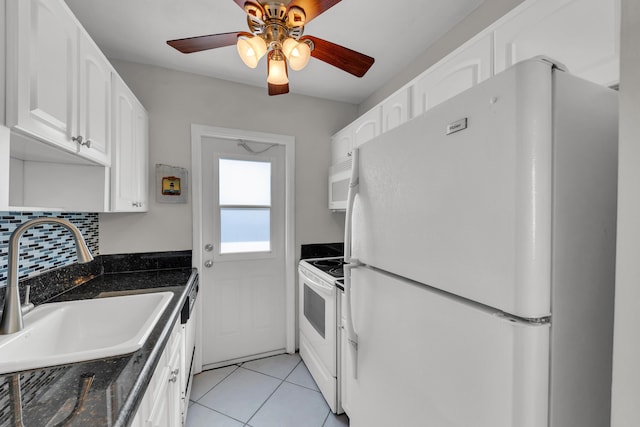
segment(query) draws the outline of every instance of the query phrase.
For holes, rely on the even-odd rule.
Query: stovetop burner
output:
[[[313,265],[323,270],[323,271],[327,271],[326,268],[330,268],[341,267],[343,263],[343,259],[341,258],[339,259],[319,259],[311,262],[312,264]]]
[[[333,268],[328,271],[329,274],[336,278],[340,278],[344,277],[344,275],[343,266],[341,265],[338,267]]]
[[[342,278],[344,275],[343,270],[343,266],[344,262],[342,257],[337,258],[323,258],[312,260],[314,259],[308,260],[310,259],[304,260],[313,266],[335,278]]]

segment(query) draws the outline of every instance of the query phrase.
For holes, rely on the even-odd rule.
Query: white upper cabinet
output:
[[[352,127],[348,126],[331,137],[331,154],[332,152],[331,164],[334,165],[340,162],[345,160],[349,155],[350,157],[353,147],[353,136]]]
[[[518,13],[495,30],[495,69],[497,73],[522,60],[539,55],[544,55],[565,65],[570,73],[600,84],[609,86],[619,81],[620,0],[540,0],[527,3]]]
[[[78,27],[70,24],[68,11],[62,2],[47,0],[8,0],[6,5],[7,9],[7,125],[59,146],[70,151],[78,150],[72,139],[77,112]]]
[[[76,153],[99,164],[109,165],[110,64],[84,31],[64,2],[55,0],[7,0],[7,126],[68,151]]]
[[[148,117],[146,111],[125,84],[115,74],[112,81],[113,91],[113,155],[111,171],[111,190],[112,196],[111,211],[118,212],[148,211],[148,197],[147,193],[148,181],[148,137],[147,133],[148,125]]]
[[[384,133],[406,122],[411,117],[410,112],[410,102],[409,89],[405,88],[398,91],[382,102],[381,106],[382,110],[382,117],[381,132]]]
[[[90,157],[102,164],[110,164],[111,83],[111,66],[104,56],[89,38],[81,38],[80,42],[79,95],[79,122],[78,135],[82,136],[83,140],[79,146],[80,150],[86,157]]]
[[[368,141],[381,134],[381,124],[382,120],[381,113],[381,107],[377,106],[367,112],[354,121],[351,125],[353,132],[353,143],[354,147],[358,147]]]
[[[329,169],[328,191],[329,209],[337,211],[341,211],[345,209],[352,164],[351,156],[353,149],[361,145],[377,136],[381,134],[382,120],[382,107],[379,105],[370,110],[348,126],[337,133],[332,138],[332,165]]]
[[[474,86],[493,75],[492,66],[493,61],[492,54],[492,36],[490,33],[460,49],[455,53],[436,64],[412,82],[413,111],[412,117],[417,117],[433,107]]]
[[[334,165],[345,161],[351,154],[353,149],[370,140],[381,133],[382,129],[382,107],[378,105],[332,136],[331,140],[332,158],[331,164]],[[402,113],[393,112],[392,114],[402,115]]]
[[[10,139],[0,140],[0,151],[9,155],[11,161],[3,169],[3,187],[0,191],[0,207],[15,209],[104,212],[109,211],[147,211],[148,200],[148,118],[147,113],[70,10],[63,0],[0,0],[0,9],[7,12],[2,17],[0,31],[6,28],[6,53],[2,42],[0,48],[1,61],[0,83],[4,91],[0,91],[0,102],[6,106],[5,116]]]

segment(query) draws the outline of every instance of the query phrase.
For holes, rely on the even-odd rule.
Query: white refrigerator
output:
[[[526,60],[399,127],[358,148],[348,203],[346,233],[347,281],[347,348],[343,387],[343,403],[353,427],[604,427],[609,425],[612,348],[617,176],[617,93],[560,71],[546,59]]]

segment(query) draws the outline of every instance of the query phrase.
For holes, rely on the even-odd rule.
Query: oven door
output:
[[[334,284],[326,281],[304,268],[299,268],[300,300],[300,341],[305,341],[305,345],[312,354],[311,358],[317,360],[323,365],[323,369],[332,377],[336,377],[336,304],[336,288]],[[310,361],[305,360],[308,366]],[[302,349],[301,354],[305,359]]]

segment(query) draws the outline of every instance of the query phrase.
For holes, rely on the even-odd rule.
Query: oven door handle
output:
[[[335,289],[335,285],[326,282],[317,278],[313,277],[309,275],[304,271],[300,269],[300,273],[304,278],[304,283],[308,285],[313,289],[324,295],[330,296],[334,293]]]

